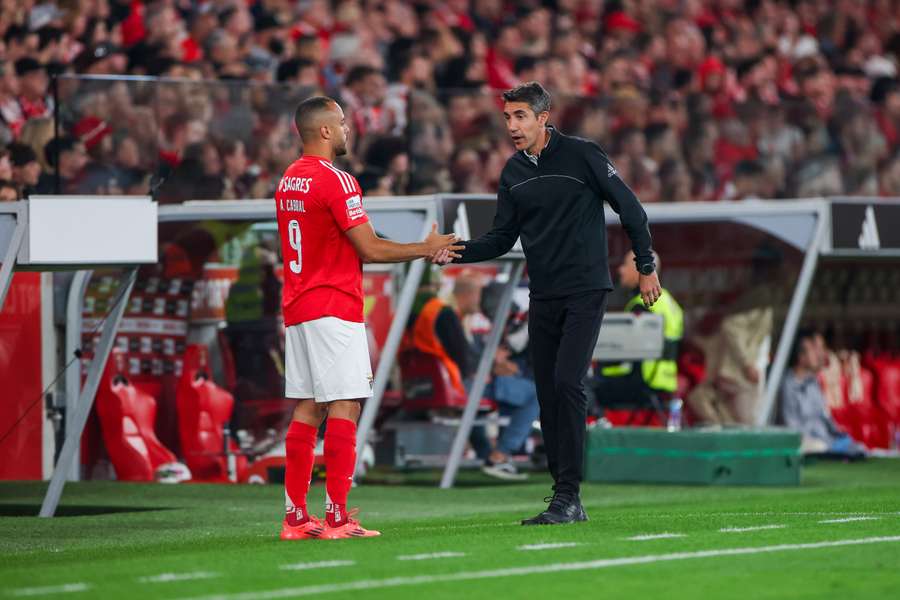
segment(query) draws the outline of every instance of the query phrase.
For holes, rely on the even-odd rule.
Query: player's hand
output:
[[[455,258],[459,258],[462,256],[455,252],[451,252],[449,249],[445,248],[433,255],[430,259],[433,264],[441,265],[445,265],[451,263]]]
[[[433,259],[436,254],[440,251],[446,249],[453,253],[463,250],[465,246],[455,245],[460,239],[454,234],[438,234],[437,223],[433,223],[431,231],[424,241],[428,251],[428,256]]]
[[[657,273],[654,272],[649,275],[645,275],[641,274],[639,278],[640,295],[645,306],[649,308],[658,300],[661,294],[661,287]]]

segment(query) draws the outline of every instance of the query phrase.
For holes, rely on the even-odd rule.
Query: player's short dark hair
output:
[[[551,104],[551,95],[539,82],[531,81],[519,85],[507,91],[502,94],[503,100],[507,102],[522,102],[527,104],[531,108],[535,115],[549,111]]]
[[[316,119],[323,111],[330,110],[332,106],[338,104],[334,99],[326,96],[313,96],[301,102],[298,106],[295,113],[295,124],[298,132],[305,141],[312,131],[316,124]]]

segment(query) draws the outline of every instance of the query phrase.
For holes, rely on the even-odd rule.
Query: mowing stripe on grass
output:
[[[336,584],[327,584],[231,594],[224,594],[195,597],[189,600],[265,600],[321,594],[448,582],[497,578],[574,571],[578,571],[691,559],[819,549],[824,548],[870,544],[900,542],[900,536],[889,536],[821,542],[712,550],[594,560],[590,561],[541,565],[441,574],[361,580]]]
[[[140,583],[165,583],[214,578],[221,576],[217,573],[211,572],[190,572],[188,573],[165,573],[153,576],[140,577],[136,580]]]
[[[633,536],[625,539],[629,541],[645,541],[663,539],[669,539],[686,537],[686,534],[674,533],[661,533],[659,534],[646,534]]]
[[[579,543],[573,542],[563,542],[561,543],[548,543],[534,544],[519,546],[517,549],[521,551],[533,551],[573,547],[580,545]]]
[[[785,528],[787,525],[776,524],[767,525],[746,527],[741,528],[735,527],[722,528],[718,532],[725,533],[738,533],[756,531],[778,529]]]
[[[351,560],[334,560],[330,561],[312,562],[304,563],[286,564],[279,567],[282,570],[304,570],[322,568],[331,568],[336,567],[351,566],[355,565],[355,561]]]
[[[87,584],[79,582],[54,586],[23,588],[13,589],[6,592],[10,595],[20,597],[46,595],[86,591],[91,587]]]
[[[460,552],[446,551],[448,552],[441,552],[425,554],[408,555],[396,556],[397,560],[406,561],[414,561],[434,559],[445,558],[463,557],[467,554]]]

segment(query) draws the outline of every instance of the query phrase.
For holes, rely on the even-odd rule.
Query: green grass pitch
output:
[[[383,538],[282,543],[277,539],[283,494],[281,486],[159,485],[104,483],[68,484],[57,519],[37,519],[37,512],[46,483],[0,483],[0,598],[195,598],[250,599],[307,597],[468,599],[545,598],[709,599],[713,598],[886,599],[900,595],[900,460],[872,460],[859,464],[821,463],[805,467],[802,487],[793,488],[726,488],[626,485],[586,485],[582,494],[590,522],[556,527],[521,527],[517,521],[538,511],[550,481],[541,475],[522,485],[496,485],[467,473],[463,486],[445,492],[429,485],[364,485],[353,490],[350,505],[361,506],[364,525],[383,530]],[[324,488],[318,483],[311,492],[310,507],[321,509]]]

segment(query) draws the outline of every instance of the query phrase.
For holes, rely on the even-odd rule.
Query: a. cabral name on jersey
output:
[[[278,191],[286,192],[287,191],[298,191],[302,193],[309,193],[312,178],[296,177],[283,177],[280,181],[278,188]]]
[[[305,207],[305,200],[289,199],[279,198],[279,209],[283,211],[306,212]]]

